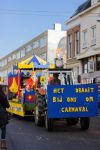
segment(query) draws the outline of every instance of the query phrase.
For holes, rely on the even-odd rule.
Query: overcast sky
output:
[[[61,23],[62,25],[62,29],[65,30],[66,30],[66,26],[64,24],[65,21],[74,13],[78,6],[87,0],[0,0],[0,58],[6,55],[12,51],[16,50],[18,48],[22,45],[34,38],[36,36],[40,34],[48,29],[52,29],[54,23]]]

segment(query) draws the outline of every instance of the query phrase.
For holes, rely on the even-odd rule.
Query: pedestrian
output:
[[[51,85],[61,85],[61,80],[57,77],[59,77],[59,74],[58,73],[54,73],[53,75],[53,79],[48,83]]]
[[[2,85],[0,85],[0,123],[1,133],[0,148],[5,149],[7,149],[6,134],[6,126],[8,123],[8,111],[7,113],[6,108],[9,108],[9,104],[7,98],[7,97],[4,92],[3,89]]]

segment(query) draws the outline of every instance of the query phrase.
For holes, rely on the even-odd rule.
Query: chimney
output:
[[[97,2],[100,2],[100,0],[91,0],[91,6],[95,5]]]
[[[61,31],[61,24],[59,23],[55,23],[53,29],[57,31]]]

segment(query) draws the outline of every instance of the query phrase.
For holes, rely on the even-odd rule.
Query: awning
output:
[[[23,61],[18,63],[18,68],[21,69],[30,69],[33,68],[31,69],[40,68],[54,68],[55,67],[54,64],[49,64],[51,63],[47,62],[38,56],[36,55],[34,55],[32,56],[27,59]]]

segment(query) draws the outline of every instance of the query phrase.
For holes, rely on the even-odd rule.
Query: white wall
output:
[[[47,61],[53,63],[54,63],[54,59],[56,56],[56,50],[58,47],[59,43],[62,38],[66,36],[66,31],[54,30],[48,30],[48,39],[47,40],[48,42],[47,46],[48,44],[47,53]]]
[[[100,4],[98,8],[94,8],[94,10],[89,11],[89,12],[82,16],[81,17],[81,43],[80,41],[81,45],[81,52],[83,52],[87,50],[88,48],[88,50],[93,50],[98,49],[100,48],[100,22],[97,22],[98,15],[100,12]],[[92,33],[91,27],[95,26],[96,26],[96,44],[95,46],[91,46],[92,34]],[[83,31],[86,30],[87,30],[87,48],[83,49],[82,46],[83,48]],[[91,51],[91,55],[92,55],[92,51]]]
[[[80,17],[76,17],[78,18],[74,19],[65,25],[67,26],[67,30],[68,30],[75,27],[76,26],[78,26],[81,22],[80,21]]]

